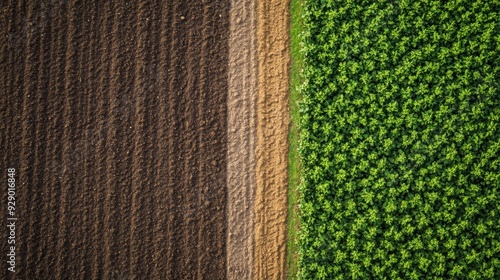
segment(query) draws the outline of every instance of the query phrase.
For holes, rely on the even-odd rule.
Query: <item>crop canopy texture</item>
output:
[[[468,0],[442,1],[365,1],[319,0],[305,2],[303,49],[305,60],[303,92],[304,100],[301,106],[301,137],[300,150],[303,167],[302,197],[300,202],[301,216],[299,279],[453,279],[462,278],[500,280],[500,1]]]

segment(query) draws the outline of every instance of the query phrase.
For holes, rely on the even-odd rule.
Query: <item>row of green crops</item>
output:
[[[302,177],[300,206],[299,279],[461,279],[500,279],[500,0],[404,1],[305,0],[303,51],[305,61],[302,90],[300,155],[302,160]]]

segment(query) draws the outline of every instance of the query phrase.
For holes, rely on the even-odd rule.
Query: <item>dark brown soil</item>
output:
[[[229,1],[168,0],[164,1],[74,1],[70,0],[12,1],[1,5],[0,32],[0,158],[1,190],[7,190],[7,168],[13,167],[17,169],[16,217],[16,273],[7,272],[7,219],[2,218],[0,247],[1,263],[0,279],[222,279],[226,277],[226,191],[227,110],[226,106],[229,20]],[[4,218],[7,210],[7,191],[1,191],[0,213]]]

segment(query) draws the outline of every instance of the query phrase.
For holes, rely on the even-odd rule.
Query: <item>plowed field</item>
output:
[[[0,279],[283,279],[287,277],[285,269],[288,105],[288,1],[241,0],[195,1],[168,0],[128,1],[67,0],[15,1],[5,2],[0,11],[0,165],[3,185],[0,206],[2,215],[7,216],[8,197],[7,170],[16,169],[15,218],[15,273],[7,271],[10,246],[7,241],[13,230],[7,230],[8,218],[3,219],[0,252],[3,256]]]
[[[0,26],[1,50],[0,93],[1,119],[1,172],[6,174],[8,166],[17,169],[17,258],[16,273],[9,273],[3,264],[0,279],[223,279],[226,275],[226,212],[227,86],[229,1],[63,1],[10,1],[2,5]],[[7,209],[6,192],[2,192],[1,209]],[[7,250],[7,242],[1,242],[2,256]],[[7,240],[5,226],[2,226],[2,241]]]

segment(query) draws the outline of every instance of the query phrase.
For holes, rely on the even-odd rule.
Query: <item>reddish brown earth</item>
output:
[[[227,115],[226,107],[229,23],[229,1],[170,0],[166,1],[55,1],[8,1],[0,7],[0,130],[0,169],[2,189],[7,189],[7,167],[15,167],[17,172],[16,214],[18,218],[16,230],[17,263],[15,274],[6,270],[7,239],[6,220],[2,219],[0,279],[222,279],[226,277]],[[7,191],[1,191],[0,211],[5,218]]]

